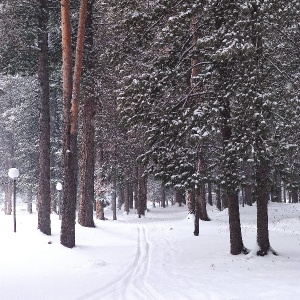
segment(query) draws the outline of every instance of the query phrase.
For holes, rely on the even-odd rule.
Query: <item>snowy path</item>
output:
[[[51,237],[44,236],[36,230],[37,214],[28,215],[23,211],[19,211],[17,219],[17,234],[12,232],[12,217],[0,215],[0,300],[183,300],[300,300],[299,278],[300,274],[300,205],[271,204],[270,209],[270,239],[272,247],[279,252],[279,256],[258,257],[249,255],[233,256],[229,254],[228,212],[209,211],[212,222],[201,222],[199,237],[193,237],[193,220],[187,218],[186,207],[152,208],[145,218],[140,219],[134,214],[118,214],[118,221],[112,221],[108,212],[108,221],[96,221],[97,228],[84,228],[78,225],[76,229],[76,248],[70,249],[61,246],[59,240],[60,222],[54,215],[52,221],[53,233]],[[242,232],[245,245],[250,249],[255,246],[256,232],[256,207],[246,207],[241,209]]]
[[[147,277],[150,261],[150,248],[145,227],[139,225],[137,228],[137,244],[135,256],[133,262],[127,266],[124,267],[125,271],[118,276],[113,280],[96,290],[79,297],[78,300],[111,299],[120,299],[129,300],[133,299],[150,300],[157,300],[162,299],[161,295],[147,282]]]

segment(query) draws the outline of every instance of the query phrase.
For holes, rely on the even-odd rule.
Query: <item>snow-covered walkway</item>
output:
[[[13,221],[11,216],[0,215],[0,300],[9,300],[149,300],[193,300],[235,300],[283,299],[300,300],[300,204],[270,204],[270,238],[273,248],[279,252],[280,256],[257,257],[253,255],[233,256],[229,254],[229,236],[227,211],[219,212],[215,210],[208,211],[212,222],[201,222],[199,237],[193,237],[193,220],[188,218],[186,207],[151,208],[145,218],[138,219],[135,214],[125,215],[120,212],[117,221],[112,221],[110,211],[106,215],[109,221],[96,221],[97,227],[93,229],[77,227],[77,246],[73,249],[64,248],[59,242],[59,230],[60,222],[54,214],[52,220],[53,233],[51,237],[44,236],[36,229],[37,214],[28,215],[21,206],[17,216],[17,233],[13,233]],[[249,248],[254,248],[256,232],[255,223],[256,207],[241,207],[242,230],[245,245]]]

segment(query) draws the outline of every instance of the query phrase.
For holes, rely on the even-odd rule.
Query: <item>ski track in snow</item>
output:
[[[138,226],[137,229],[138,233],[137,242],[137,248],[134,261],[130,265],[126,267],[124,272],[123,272],[113,280],[104,286],[96,290],[87,293],[76,299],[78,300],[96,300],[100,299],[104,300],[108,299],[133,300],[157,300],[164,299],[147,281],[147,277],[150,261],[150,245],[147,236],[146,230],[144,226]]]

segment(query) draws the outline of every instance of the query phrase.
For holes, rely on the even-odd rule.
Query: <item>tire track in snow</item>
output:
[[[144,226],[138,226],[137,248],[134,261],[126,268],[127,269],[109,283],[98,289],[87,293],[76,299],[79,300],[86,300],[99,299],[100,296],[103,299],[142,300],[157,300],[164,299],[147,281],[147,276],[150,264],[150,245],[148,241],[146,230]]]
[[[150,245],[148,241],[146,230],[144,226],[140,226],[138,229],[138,243],[136,257],[134,264],[133,270],[128,278],[128,284],[126,284],[126,288],[125,295],[128,296],[127,300],[134,299],[140,299],[149,300],[151,299],[156,300],[162,298],[160,294],[147,282],[147,278],[150,262]],[[134,295],[137,298],[133,298]]]

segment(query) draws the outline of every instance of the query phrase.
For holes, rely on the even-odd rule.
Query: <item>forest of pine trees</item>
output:
[[[110,203],[116,220],[116,210],[136,211],[138,218],[146,214],[148,197],[155,187],[158,192],[153,197],[165,208],[169,198],[181,205],[186,202],[190,213],[195,215],[194,234],[199,236],[199,220],[209,221],[206,205],[216,205],[219,210],[228,208],[230,235],[230,250],[232,254],[249,253],[243,243],[239,211],[240,205],[257,205],[257,241],[259,249],[256,255],[277,254],[272,248],[268,230],[268,205],[269,201],[299,203],[300,171],[300,105],[299,101],[300,71],[299,33],[300,5],[298,1],[231,0],[175,1],[161,0],[147,1],[109,0],[104,2],[96,0],[34,0],[29,2],[2,0],[0,4],[0,161],[5,213],[11,214],[12,183],[7,180],[7,170],[13,166],[21,169],[17,187],[28,199],[28,211],[32,212],[32,200],[36,200],[38,215],[38,228],[47,235],[51,235],[50,213],[58,213],[56,182],[63,182],[61,243],[68,248],[75,247],[75,220],[78,212],[78,224],[87,227],[94,227],[94,216],[105,221],[104,206]]]

